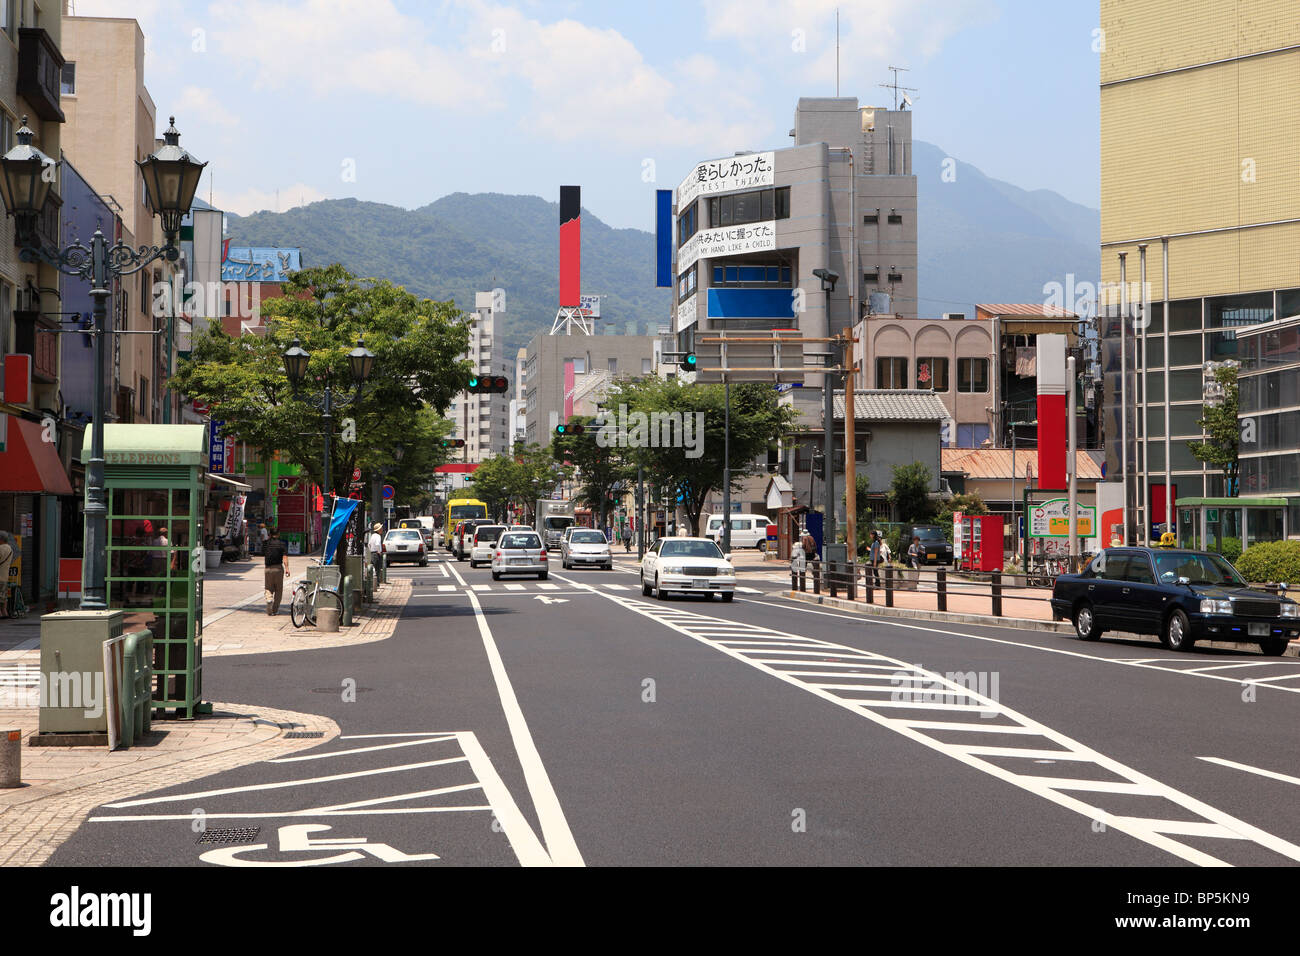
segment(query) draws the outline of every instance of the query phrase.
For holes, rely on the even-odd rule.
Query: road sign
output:
[[[395,490],[393,486],[385,484],[382,490],[383,498],[386,500],[390,500],[394,498],[395,494]]]
[[[351,480],[355,483],[360,482],[361,478],[361,471],[359,467],[354,467]]]

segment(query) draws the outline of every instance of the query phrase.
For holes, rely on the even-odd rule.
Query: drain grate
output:
[[[318,731],[290,731],[283,736],[288,739],[307,739],[322,738],[325,732]]]
[[[196,844],[218,843],[223,844],[246,844],[253,843],[260,833],[260,827],[248,827],[244,828],[221,828],[207,830],[198,837]]]

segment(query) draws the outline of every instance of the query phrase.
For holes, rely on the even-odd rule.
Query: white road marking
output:
[[[457,587],[454,585],[438,585],[438,592],[449,592],[456,591]]]
[[[812,608],[783,597],[783,606],[804,613],[863,624],[874,624],[921,631],[928,633],[971,639],[1105,663],[1138,667],[1143,669],[1228,682],[1238,685],[1249,682],[1248,678],[1236,677],[1204,672],[1209,669],[1202,667],[1191,669],[1179,666],[1193,661],[1168,658],[1153,658],[1133,659],[1109,657],[1008,639],[904,623],[890,619],[852,614],[833,613]],[[1294,687],[1269,684],[1265,688],[1300,694],[1300,686]],[[1286,665],[1285,661],[1249,661],[1250,666]],[[740,599],[744,602],[766,607],[771,606],[775,602]],[[1176,666],[1166,667],[1160,664],[1172,664]],[[997,623],[983,626],[998,627]]]
[[[1176,836],[1201,836],[1249,842],[1293,861],[1300,861],[1300,847],[1162,783],[953,680],[904,661],[826,641],[824,655],[843,658],[870,657],[878,668],[891,668],[910,677],[899,693],[920,695],[923,699],[879,700],[847,697],[800,679],[781,666],[806,666],[809,662],[795,658],[764,658],[767,648],[732,648],[700,633],[704,630],[736,623],[602,593],[606,599],[721,652],[789,684],[860,715],[903,736],[965,764],[1196,865],[1223,866],[1232,864],[1181,841]],[[1151,797],[1168,801],[1177,812],[1150,818],[1111,814],[1103,804],[1071,795],[1076,792],[1100,795],[1106,792],[1092,786],[1090,778],[1046,778],[1029,772],[1021,773],[993,760],[1032,760],[1036,758],[1090,764],[1130,785],[1123,792],[1148,792]],[[952,743],[926,733],[934,722],[890,715],[890,711],[904,709],[989,713],[1005,723],[1022,727],[1022,737],[1036,737],[1058,749],[1032,745],[1037,741],[1026,740],[1023,747],[993,747],[968,743]],[[754,624],[750,633],[784,643],[799,636]],[[949,695],[956,692],[975,704],[943,704],[930,701],[930,694]],[[1174,817],[1189,813],[1201,819],[1190,824]]]
[[[1300,786],[1300,778],[1220,758],[1203,756],[1198,758],[1205,761],[1255,774],[1272,779]]]
[[[325,759],[349,755],[444,742],[456,739],[454,735],[411,740],[399,742],[324,753],[271,759],[266,762],[276,764]]]
[[[551,597],[547,595],[535,595],[533,599],[541,602],[545,605],[557,604],[562,603],[567,603],[568,599],[566,598]]]
[[[543,842],[551,859],[556,865],[573,866],[585,865],[536,747],[478,598],[471,591],[468,596],[473,608],[490,667],[518,758],[541,826]]]
[[[440,562],[438,565],[439,569],[443,578],[450,577],[447,566],[445,562]]]
[[[523,584],[517,583],[509,583],[504,585],[505,589],[508,591],[521,591],[525,589]]]
[[[451,574],[456,580],[460,586],[464,587],[466,586],[466,582],[461,576],[455,565],[448,562],[445,566],[448,568]]]
[[[559,590],[559,585],[553,583],[543,582],[539,582],[537,585],[538,589],[543,590]]]
[[[475,584],[471,586],[473,591],[477,592],[490,591],[492,590],[492,586],[488,584]]]

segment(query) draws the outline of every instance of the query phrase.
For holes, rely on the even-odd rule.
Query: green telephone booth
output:
[[[107,589],[110,608],[124,610],[124,631],[146,628],[153,634],[154,711],[188,719],[211,710],[211,704],[202,704],[203,507],[206,494],[207,432],[206,425],[110,424],[105,426],[105,482],[108,505]],[[88,461],[90,434],[87,430],[82,458]]]

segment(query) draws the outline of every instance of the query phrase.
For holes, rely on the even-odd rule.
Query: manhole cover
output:
[[[325,732],[319,732],[294,731],[284,734],[285,738],[290,739],[307,739],[322,738]]]
[[[339,687],[331,687],[315,688],[311,690],[312,693],[323,694],[342,694],[345,688]],[[356,687],[355,692],[368,692],[373,690],[373,688],[367,687]]]
[[[260,833],[260,827],[249,827],[245,828],[221,828],[207,830],[198,837],[196,844],[212,843],[235,844],[246,844],[254,842]]]

